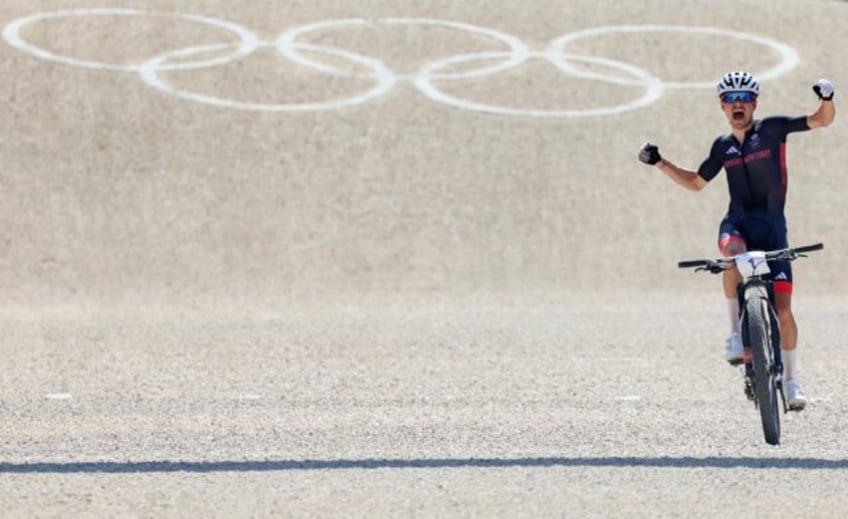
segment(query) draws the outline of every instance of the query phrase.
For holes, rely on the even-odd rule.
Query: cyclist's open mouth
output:
[[[732,114],[734,120],[738,121],[742,121],[745,117],[745,113],[743,109],[737,109],[739,110],[734,110]]]

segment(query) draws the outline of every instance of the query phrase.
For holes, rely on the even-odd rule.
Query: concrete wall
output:
[[[36,305],[79,300],[107,302],[277,298],[311,299],[345,295],[458,295],[491,292],[510,294],[632,290],[716,289],[718,284],[677,271],[676,260],[715,254],[715,231],[727,203],[723,175],[700,194],[687,193],[635,159],[636,150],[646,138],[660,143],[662,153],[683,166],[696,167],[726,123],[710,88],[669,88],[671,82],[711,83],[727,70],[768,71],[784,62],[779,48],[754,41],[749,36],[768,38],[797,51],[798,65],[763,83],[758,115],[809,113],[818,103],[809,87],[822,75],[835,81],[838,103],[848,76],[838,45],[848,39],[848,6],[841,2],[761,2],[579,1],[488,6],[475,2],[280,2],[261,0],[240,4],[215,1],[145,2],[157,16],[106,15],[49,17],[19,26],[18,38],[56,54],[138,68],[153,57],[177,49],[237,41],[231,31],[179,15],[185,12],[239,24],[267,43],[287,29],[324,20],[397,16],[420,21],[329,26],[298,37],[297,42],[324,45],[302,55],[354,76],[320,72],[281,58],[267,45],[234,62],[215,67],[157,71],[173,88],[248,103],[321,103],[371,89],[397,72],[396,83],[375,99],[354,105],[293,112],[237,108],[187,99],[151,87],[138,71],[74,66],[1,44],[0,118],[0,292],[7,305]],[[846,127],[839,117],[832,128],[789,137],[790,237],[794,244],[824,241],[828,250],[795,271],[804,290],[843,291],[847,237],[844,210],[848,189]],[[455,107],[427,98],[408,75],[435,60],[471,52],[504,52],[505,44],[483,34],[420,19],[448,20],[508,33],[537,53],[561,35],[596,27],[637,24],[635,32],[605,32],[571,43],[569,52],[617,62],[571,61],[581,71],[614,77],[608,81],[566,75],[538,57],[521,66],[490,76],[435,82],[444,91],[469,101]],[[0,19],[6,27],[14,20],[40,12],[105,6],[103,2],[6,1],[0,7]],[[473,110],[470,101],[530,110],[608,110],[612,112],[579,117],[499,114]],[[648,24],[688,25],[744,33],[747,37],[651,29]],[[164,64],[222,57],[231,47],[169,59]],[[625,84],[643,70],[665,82],[665,87]],[[499,62],[478,56],[443,70],[462,71]],[[636,110],[620,108],[651,93],[659,99]],[[374,79],[375,59],[387,67]]]

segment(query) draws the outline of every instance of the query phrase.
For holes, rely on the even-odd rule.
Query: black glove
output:
[[[662,158],[658,151],[658,147],[655,145],[647,142],[642,145],[639,151],[638,157],[640,161],[646,164],[653,165],[659,162]]]
[[[832,84],[829,80],[822,78],[812,87],[814,91],[820,100],[832,100],[834,93],[834,89]]]

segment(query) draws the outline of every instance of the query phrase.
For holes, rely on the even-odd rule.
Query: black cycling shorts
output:
[[[721,222],[719,228],[719,249],[723,250],[728,242],[738,240],[743,242],[748,250],[760,250],[767,251],[788,248],[787,224],[784,217],[762,213],[728,213]],[[791,293],[793,280],[791,265],[788,260],[769,261],[770,272],[769,278],[774,281],[775,291]]]

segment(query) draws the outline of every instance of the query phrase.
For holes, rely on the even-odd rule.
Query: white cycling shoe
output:
[[[740,334],[738,333],[733,333],[726,339],[725,358],[733,366],[741,364],[743,361],[743,346]]]
[[[797,381],[786,381],[784,384],[784,395],[789,409],[793,411],[800,411],[804,409],[807,403],[807,399]]]

